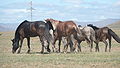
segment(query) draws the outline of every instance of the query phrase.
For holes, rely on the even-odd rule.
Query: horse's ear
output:
[[[12,42],[14,42],[14,39],[11,39]]]
[[[46,21],[47,21],[47,19],[43,19]]]
[[[10,40],[13,42],[13,39]]]

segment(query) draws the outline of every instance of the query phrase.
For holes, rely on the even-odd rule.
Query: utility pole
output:
[[[30,14],[31,18],[30,16],[32,22],[33,18],[32,20],[33,14],[33,10],[35,10],[32,6],[32,0],[30,3],[30,8],[27,10],[30,10]]]

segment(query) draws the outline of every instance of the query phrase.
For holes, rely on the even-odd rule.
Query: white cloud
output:
[[[101,17],[100,15],[100,20],[107,19],[106,17],[102,15]]]
[[[54,10],[52,11],[47,11],[46,14],[51,14],[49,15],[53,14],[57,14],[58,13],[59,15],[59,11],[58,10]]]
[[[28,10],[24,9],[3,9],[5,10],[1,10],[5,13],[11,14],[20,13],[25,13],[30,12]]]
[[[119,2],[115,2],[117,3],[114,5],[119,6],[120,6],[120,1],[117,1]]]
[[[73,19],[69,19],[75,21],[80,21],[76,18],[71,18]]]
[[[83,1],[81,0],[63,0],[66,2],[75,4],[79,4]]]

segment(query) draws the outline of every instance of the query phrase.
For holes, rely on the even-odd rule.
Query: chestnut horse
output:
[[[31,22],[26,20],[24,21],[18,26],[16,30],[14,39],[12,41],[13,48],[12,49],[12,54],[13,52],[14,54],[19,47],[18,53],[20,53],[22,45],[24,38],[27,38],[28,51],[26,52],[29,53],[30,51],[30,37],[34,37],[39,36],[40,40],[42,44],[42,48],[41,53],[45,52],[44,51],[44,46],[45,48],[44,44],[45,40],[47,40],[48,46],[47,47],[47,51],[50,52],[49,45],[50,39],[51,41],[51,36],[49,32],[50,29],[53,29],[53,27],[50,27],[49,24],[46,23],[42,21],[37,21]],[[19,46],[19,42],[20,40],[20,44]]]
[[[96,45],[96,51],[99,51],[99,45],[98,47],[99,42],[103,42],[106,46],[105,47],[105,52],[107,52],[107,48],[108,44],[106,40],[108,39],[109,43],[109,53],[111,49],[111,37],[112,37],[119,43],[120,43],[120,39],[117,34],[110,29],[111,28],[105,27],[99,28],[95,26],[94,26],[91,24],[86,25],[92,27],[95,31],[96,39],[96,43],[95,41]]]
[[[52,19],[48,19],[44,20],[48,23],[51,23],[53,27],[54,31],[54,37],[53,48],[52,46],[54,52],[54,48],[57,52],[57,50],[55,46],[56,41],[59,40],[59,45],[58,43],[59,47],[58,51],[60,52],[60,48],[62,37],[65,37],[67,41],[66,45],[64,47],[64,52],[66,52],[69,44],[70,44],[71,38],[70,36],[73,34],[75,39],[78,40],[77,33],[78,32],[79,33],[78,29],[76,25],[73,21],[60,21]],[[71,46],[70,49],[71,52],[73,50],[73,46]]]

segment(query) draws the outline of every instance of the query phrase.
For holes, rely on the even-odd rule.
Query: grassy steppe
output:
[[[82,52],[78,53],[66,53],[68,54],[60,53],[56,53],[44,54],[40,54],[41,46],[38,38],[31,38],[31,54],[26,54],[27,50],[26,39],[24,41],[22,49],[20,54],[12,54],[11,51],[12,46],[10,41],[14,36],[14,32],[0,32],[0,34],[3,34],[0,37],[0,68],[120,68],[120,44],[116,42],[116,41],[112,39],[112,47],[111,52],[104,52],[105,47],[103,43],[101,43],[99,44],[100,48],[100,52],[94,52],[95,48],[95,46],[94,44],[93,52],[90,52],[89,49],[90,49],[86,42],[82,42]],[[118,29],[113,29],[119,36],[120,38],[120,30]],[[62,44],[61,46],[63,46]]]

